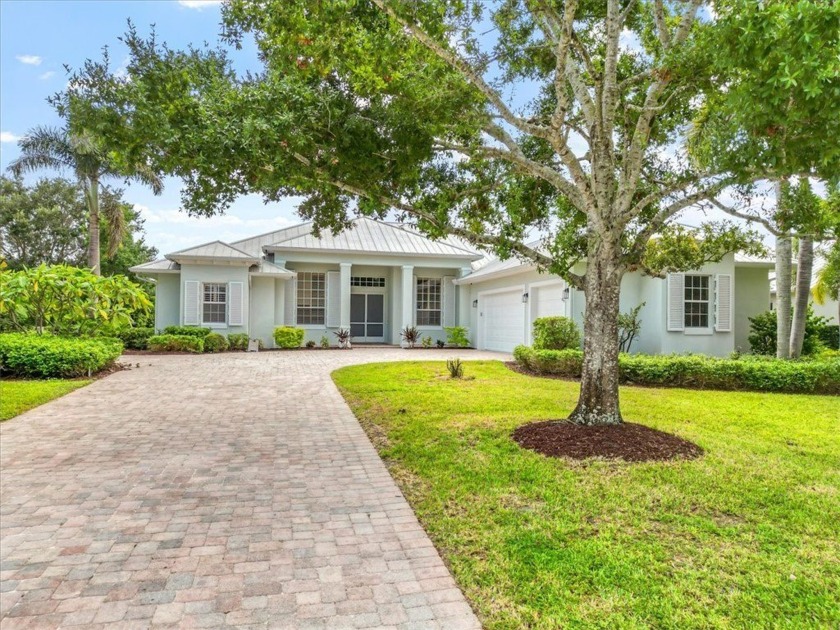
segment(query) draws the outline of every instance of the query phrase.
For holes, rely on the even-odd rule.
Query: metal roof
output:
[[[763,257],[748,255],[741,252],[736,252],[734,256],[735,264],[739,266],[762,266],[773,267],[775,264],[775,259],[772,257]]]
[[[263,252],[263,247],[271,245],[288,239],[306,234],[312,231],[312,222],[303,223],[231,242],[236,248],[255,257],[260,257]]]
[[[171,260],[163,259],[160,259],[131,267],[129,271],[142,274],[145,273],[176,273],[180,271],[180,264]]]
[[[296,273],[285,268],[265,260],[261,260],[258,264],[253,266],[249,271],[250,275],[263,276],[268,276],[284,278],[292,278],[296,277]]]
[[[212,242],[171,253],[166,255],[166,259],[178,261],[181,258],[213,258],[231,260],[241,260],[242,262],[253,261],[255,262],[259,260],[259,256],[253,256],[241,250],[217,240]]]
[[[432,240],[413,231],[396,227],[387,223],[362,217],[354,220],[352,229],[345,230],[337,234],[324,231],[318,239],[311,232],[277,242],[265,247],[269,251],[298,251],[305,250],[327,252],[357,252],[378,255],[436,256],[474,260],[480,259],[482,254],[442,241]]]

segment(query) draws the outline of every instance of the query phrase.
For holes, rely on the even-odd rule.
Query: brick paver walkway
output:
[[[338,628],[479,628],[479,624],[423,529],[328,375],[341,365],[374,361],[441,358],[453,352],[423,351],[412,353],[392,348],[357,348],[351,351],[130,357],[140,367],[111,376],[0,425],[0,585],[0,625],[2,629],[71,627],[104,628],[187,627]],[[503,355],[468,352],[461,357],[494,359]]]

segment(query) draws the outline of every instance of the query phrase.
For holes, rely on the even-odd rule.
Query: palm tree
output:
[[[118,169],[108,157],[101,144],[93,135],[87,132],[72,134],[65,128],[39,126],[31,130],[18,142],[22,155],[10,164],[9,170],[16,175],[46,169],[72,169],[84,190],[89,218],[88,264],[96,275],[100,275],[100,217],[104,217],[109,228],[107,238],[107,256],[113,256],[124,238],[126,230],[125,218],[119,204],[100,204],[100,186],[103,178],[120,177],[149,185],[157,196],[162,190],[162,180],[145,164],[135,164],[129,169]]]

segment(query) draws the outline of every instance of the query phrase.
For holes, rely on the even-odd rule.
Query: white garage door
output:
[[[563,299],[563,293],[565,286],[562,282],[552,283],[552,284],[535,287],[532,297],[534,304],[533,315],[534,319],[542,317],[553,316],[562,316],[566,314],[565,309],[566,303]]]
[[[481,310],[483,345],[484,349],[511,353],[515,346],[525,343],[525,311],[526,305],[522,303],[522,289],[517,289],[500,293],[495,293],[480,297],[479,306]]]

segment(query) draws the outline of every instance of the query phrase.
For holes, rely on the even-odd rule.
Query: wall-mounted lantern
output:
[[[522,303],[524,304],[528,302],[529,297],[529,293],[527,292],[526,292],[522,294]]]
[[[479,307],[478,306],[478,299],[474,299],[472,303],[472,307],[475,308]]]
[[[562,298],[563,301],[567,301],[569,299],[570,295],[570,289],[569,287],[565,287],[563,291]]]

